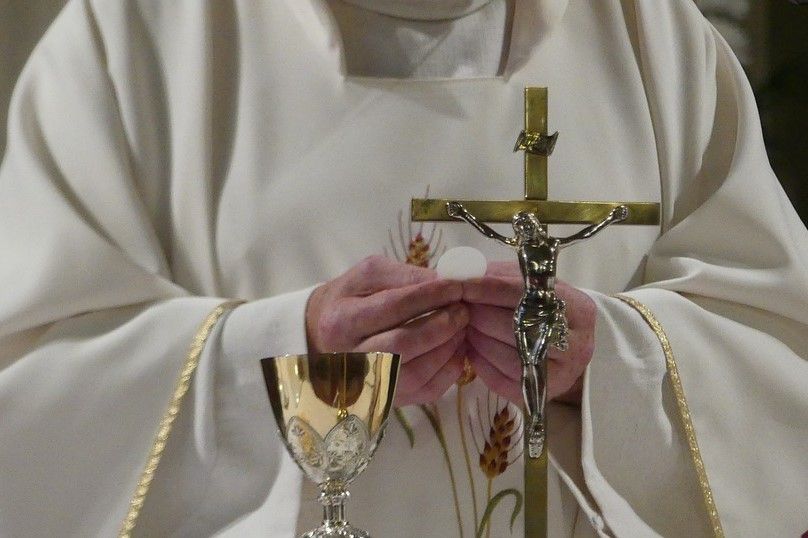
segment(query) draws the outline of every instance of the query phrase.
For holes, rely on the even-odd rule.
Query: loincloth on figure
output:
[[[531,362],[537,362],[541,359],[535,356],[536,347],[540,340],[547,337],[547,347],[552,346],[564,352],[568,346],[567,340],[569,332],[565,314],[565,302],[559,298],[552,292],[543,292],[542,294],[530,295],[525,296],[517,307],[514,319],[514,328],[518,340],[520,332],[526,339],[527,346],[531,353]]]

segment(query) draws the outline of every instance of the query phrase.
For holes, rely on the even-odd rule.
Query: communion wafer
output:
[[[467,280],[484,276],[487,266],[487,262],[483,254],[475,248],[465,246],[461,246],[447,250],[440,258],[436,267],[437,272],[440,278],[455,280]]]

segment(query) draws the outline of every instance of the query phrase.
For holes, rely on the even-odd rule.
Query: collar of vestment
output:
[[[371,11],[382,14],[406,19],[428,21],[456,19],[469,14],[481,8],[493,0],[342,0],[343,2]]]
[[[523,67],[562,19],[567,7],[569,0],[515,0],[511,39],[506,64],[502,72],[502,77],[507,79]],[[347,76],[340,33],[325,0],[283,0],[288,8],[300,21],[303,33],[341,66],[342,73]],[[365,3],[372,4],[375,0],[349,0],[352,4],[364,6]],[[487,0],[467,0],[481,2],[484,6]]]

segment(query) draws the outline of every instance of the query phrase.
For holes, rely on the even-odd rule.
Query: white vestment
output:
[[[257,361],[260,357],[306,351],[303,311],[312,286],[341,273],[366,255],[391,251],[389,230],[397,243],[398,215],[429,186],[431,196],[461,199],[520,199],[522,159],[509,151],[523,120],[523,86],[550,87],[550,126],[562,133],[549,165],[551,199],[661,201],[662,226],[616,228],[560,254],[560,278],[588,290],[598,305],[595,355],[586,373],[581,411],[558,407],[551,416],[553,536],[704,536],[719,521],[728,536],[794,536],[808,530],[806,443],[808,436],[808,237],[768,166],[752,94],[730,50],[688,0],[517,1],[507,64],[501,77],[453,80],[371,79],[346,76],[339,32],[321,0],[72,0],[33,54],[13,98],[7,152],[0,174],[0,516],[2,536],[113,536],[120,527],[198,325],[227,297],[250,301],[222,319],[209,339],[136,528],[141,536],[209,536],[259,508],[240,535],[291,536],[299,520],[318,513],[313,498],[300,499],[301,479],[276,436]],[[459,532],[446,465],[433,430],[419,408],[405,408],[416,438],[413,448],[395,420],[370,467],[352,488],[349,518],[377,536],[454,536]],[[495,260],[513,256],[461,224],[440,225],[444,245],[473,245]],[[471,495],[458,442],[449,445],[465,535],[472,536]],[[457,439],[454,388],[437,404],[447,440]],[[668,349],[636,309],[611,294],[625,292],[652,312],[667,335]],[[494,512],[492,536],[507,536],[512,498],[506,497]],[[494,480],[495,491],[521,485],[520,461]],[[469,408],[479,397],[484,415],[488,396],[479,379],[465,388]],[[690,413],[683,418],[676,388],[683,388]],[[717,513],[708,518],[702,498],[713,498]],[[487,484],[476,474],[478,506]],[[553,227],[558,236],[579,227]],[[512,532],[521,536],[521,514]]]

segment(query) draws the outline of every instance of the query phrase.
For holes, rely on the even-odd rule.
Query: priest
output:
[[[659,227],[617,228],[563,254],[558,265],[573,338],[569,353],[552,356],[550,536],[796,536],[808,529],[804,508],[808,482],[804,453],[808,429],[808,237],[768,166],[753,96],[733,53],[689,1],[445,0],[70,0],[26,66],[13,98],[6,155],[0,173],[0,493],[0,533],[4,536],[287,536],[312,526],[318,508],[275,433],[257,361],[264,356],[341,348],[397,350],[404,358],[398,416],[373,462],[353,489],[352,520],[379,536],[519,536],[522,462],[518,437],[518,392],[509,318],[520,292],[513,263],[491,263],[487,277],[471,282],[440,281],[426,264],[443,246],[474,245],[494,261],[509,255],[457,223],[421,230],[406,223],[409,200],[430,188],[432,194],[463,199],[512,199],[520,194],[521,162],[509,150],[521,124],[524,86],[550,87],[550,125],[562,133],[551,164],[553,198],[662,201]]]

